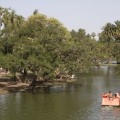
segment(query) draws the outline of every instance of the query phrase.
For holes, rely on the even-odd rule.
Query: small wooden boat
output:
[[[116,97],[118,98],[108,98],[107,96],[103,96],[102,99],[102,104],[100,105],[105,106],[120,106],[120,98]]]

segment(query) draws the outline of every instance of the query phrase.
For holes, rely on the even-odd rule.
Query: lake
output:
[[[111,90],[113,94],[116,92],[120,91],[120,66],[114,66],[103,66],[99,68],[92,69],[91,72],[83,75],[79,75],[78,79],[77,77],[77,82],[70,84],[54,87],[52,87],[49,91],[37,93],[31,94],[33,93],[12,93],[1,95],[0,96],[0,120],[120,120],[120,107],[102,106],[101,105],[101,100],[102,102],[101,95],[102,93]]]

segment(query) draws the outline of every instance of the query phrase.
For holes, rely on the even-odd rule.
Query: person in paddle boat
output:
[[[110,90],[108,93],[104,93],[103,97],[105,98],[109,98],[109,101],[112,97],[112,92]]]
[[[116,92],[113,97],[113,99],[118,98]]]
[[[102,97],[107,98],[107,93],[105,91],[103,94],[102,92]]]
[[[117,97],[120,98],[120,90],[117,94],[116,92]]]

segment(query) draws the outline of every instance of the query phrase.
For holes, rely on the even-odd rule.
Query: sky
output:
[[[33,11],[36,9],[38,9],[40,13],[45,15],[48,17],[53,17],[59,20],[67,29],[71,31],[73,29],[77,31],[78,30],[81,28],[86,30],[86,33],[92,34],[90,33],[94,32],[97,34],[101,32],[102,28],[105,24],[109,22],[113,24],[116,20],[120,20],[120,0],[0,0],[0,6],[6,8],[11,8],[16,11],[17,14],[21,15],[26,18],[32,15]]]

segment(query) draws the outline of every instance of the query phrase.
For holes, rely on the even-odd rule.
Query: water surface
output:
[[[73,84],[65,86],[65,85],[57,87],[51,88],[51,92],[33,94],[31,93],[11,93],[3,95],[0,95],[0,120],[120,120],[120,107],[112,107],[110,106],[106,107],[102,107],[101,104],[101,93],[111,90],[114,93],[120,90],[120,74],[119,70],[120,70],[118,66],[114,66],[106,67],[108,66],[104,66],[100,68],[93,69],[90,73],[82,75],[79,75],[77,82]]]

